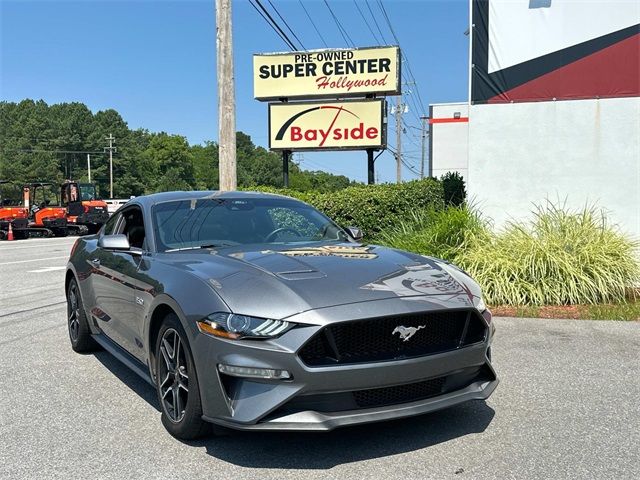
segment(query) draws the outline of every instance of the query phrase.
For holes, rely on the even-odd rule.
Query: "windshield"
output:
[[[212,246],[216,247],[258,243],[269,244],[295,243],[321,241],[346,241],[348,236],[340,228],[320,212],[305,204],[292,200],[271,198],[249,199],[229,199],[209,198],[166,202],[153,206],[154,227],[159,251]]]
[[[44,208],[50,206],[59,206],[60,204],[58,199],[57,190],[50,184],[37,184],[32,187],[32,197],[31,202],[32,206],[36,206],[40,208]]]
[[[80,193],[81,201],[90,201],[96,199],[96,192],[95,185],[91,184],[79,184]]]

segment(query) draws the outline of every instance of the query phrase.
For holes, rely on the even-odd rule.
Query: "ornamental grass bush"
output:
[[[639,244],[608,223],[604,212],[591,208],[574,211],[548,203],[535,208],[530,222],[510,222],[500,232],[494,232],[473,207],[466,205],[441,209],[425,209],[418,211],[381,234],[374,240],[385,245],[451,261],[465,270],[482,286],[486,301],[493,305],[560,305],[610,303],[624,302],[628,292],[640,283]]]
[[[469,242],[471,238],[476,239],[490,235],[486,222],[481,219],[476,210],[465,205],[459,206],[451,206],[443,209],[429,208],[415,211],[407,218],[400,221],[393,227],[380,233],[375,240],[382,244],[396,248],[455,262],[460,252]]]
[[[573,211],[549,203],[536,207],[530,222],[511,222],[498,234],[474,236],[468,238],[465,246],[458,251],[455,261],[473,277],[483,288],[487,303],[495,305],[558,305],[624,302],[629,288],[638,284],[640,277],[640,267],[638,259],[638,242],[626,236],[608,222],[605,213],[592,207],[586,207],[579,211]]]

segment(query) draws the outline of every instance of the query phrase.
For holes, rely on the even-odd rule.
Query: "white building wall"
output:
[[[487,217],[492,218],[498,227],[510,219],[521,220],[530,216],[533,203],[540,204],[547,199],[564,202],[571,208],[580,208],[586,204],[594,204],[608,211],[610,219],[628,233],[640,238],[640,98],[627,98],[576,100],[569,101],[471,105],[469,113],[469,146],[467,188],[469,197]]]
[[[466,180],[468,173],[468,121],[448,123],[430,123],[430,140],[431,176],[439,177],[450,171],[458,172]],[[468,119],[469,107],[467,103],[448,103],[444,104],[434,104],[430,106],[430,118],[436,121],[446,119],[454,119],[457,114],[463,119]]]

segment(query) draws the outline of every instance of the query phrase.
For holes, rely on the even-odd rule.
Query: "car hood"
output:
[[[472,280],[458,269],[440,260],[379,246],[348,243],[338,244],[333,243],[274,247],[270,244],[264,248],[246,249],[229,248],[194,250],[162,254],[162,261],[196,275],[205,281],[214,289],[233,312],[263,317],[283,318],[309,310],[339,305],[396,298],[429,297],[436,303],[448,306],[471,306],[479,300],[480,290]]]

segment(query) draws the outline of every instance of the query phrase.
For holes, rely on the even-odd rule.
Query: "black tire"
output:
[[[162,323],[156,340],[155,353],[156,389],[162,414],[161,419],[164,426],[171,435],[182,440],[191,440],[207,435],[211,433],[210,425],[202,419],[202,409],[199,386],[192,355],[186,335],[176,314],[167,314]]]
[[[80,292],[76,279],[72,277],[67,289],[67,319],[69,336],[72,348],[75,352],[82,353],[91,352],[100,348],[92,337],[84,309]]]
[[[54,237],[64,237],[68,236],[68,232],[69,233],[67,228],[54,228],[56,229],[52,229]]]

